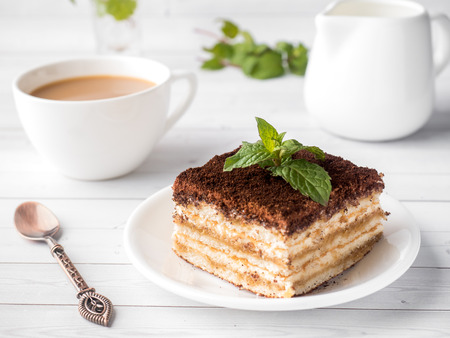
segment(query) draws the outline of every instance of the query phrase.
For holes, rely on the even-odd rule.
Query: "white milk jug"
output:
[[[317,31],[305,77],[305,86],[304,91],[306,108],[324,129],[343,137],[360,140],[375,141],[391,140],[404,137],[413,133],[422,127],[428,120],[433,110],[435,77],[446,65],[450,58],[450,20],[443,13],[430,18],[424,7],[414,2],[403,0],[345,0],[332,4],[316,17]]]

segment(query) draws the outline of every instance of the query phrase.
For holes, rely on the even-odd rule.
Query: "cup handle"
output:
[[[164,128],[163,133],[164,134],[173,127],[173,126],[185,112],[192,102],[196,92],[197,88],[197,78],[195,74],[191,71],[183,70],[173,70],[171,75],[171,79],[170,86],[176,81],[184,79],[188,81],[189,89],[186,98],[178,104],[178,106],[169,114]]]
[[[434,61],[435,75],[438,75],[446,66],[450,60],[450,21],[449,17],[444,14],[438,14],[431,17],[431,22],[433,26],[433,55]]]

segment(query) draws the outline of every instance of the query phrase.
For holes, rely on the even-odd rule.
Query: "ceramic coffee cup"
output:
[[[337,135],[357,140],[382,141],[397,139],[410,135],[420,129],[428,120],[433,110],[435,76],[443,70],[450,58],[450,20],[443,14],[430,16],[422,5],[411,1],[401,0],[343,0],[331,4],[316,17],[317,33],[313,44],[305,77],[304,95],[307,110],[317,121],[321,127]]]
[[[49,64],[28,70],[17,77],[13,83],[13,90],[17,111],[27,135],[38,152],[68,177],[84,180],[102,180],[122,176],[132,171],[142,164],[155,145],[185,112],[194,98],[197,84],[196,77],[192,72],[183,70],[173,71],[163,64],[149,59],[123,56],[104,56],[67,60]],[[132,77],[154,82],[155,86],[139,92],[113,98],[81,101],[64,101],[39,98],[29,94],[38,87],[63,79],[107,74],[111,75]],[[169,113],[170,93],[172,84],[179,80],[186,80],[189,85],[186,97]]]

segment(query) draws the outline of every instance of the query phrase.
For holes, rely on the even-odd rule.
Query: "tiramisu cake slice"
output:
[[[319,204],[291,187],[283,178],[274,176],[271,172],[258,165],[223,171],[225,160],[238,150],[214,157],[202,167],[188,169],[178,176],[173,185],[173,199],[175,203],[173,243],[173,251],[186,261],[239,287],[267,297],[290,297],[307,293],[355,264],[367,254],[382,235],[382,223],[386,216],[379,203],[379,196],[385,185],[376,170],[357,166],[341,157],[325,154],[324,160],[318,160],[310,152],[302,150],[292,155],[292,159],[305,159],[324,168],[331,179],[332,188],[327,205]]]
[[[227,172],[223,172],[224,160],[233,153],[216,156],[203,166],[186,170],[178,176],[173,186],[173,199],[176,205],[174,216],[175,228],[173,236],[173,249],[177,255],[194,265],[240,287],[268,297],[290,297],[308,292],[352,266],[367,254],[382,235],[382,224],[385,214],[379,203],[379,196],[385,186],[376,170],[359,167],[344,159],[327,154],[324,161],[316,161],[308,152],[300,151],[293,158],[306,158],[323,166],[330,175],[333,187],[328,204],[323,206],[302,195],[282,179],[256,165]]]

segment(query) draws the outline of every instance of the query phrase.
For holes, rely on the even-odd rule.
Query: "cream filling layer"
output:
[[[237,286],[268,297],[292,297],[295,293],[295,291],[291,285],[287,285],[284,283],[270,283],[264,282],[255,275],[248,271],[246,271],[242,274],[237,273],[226,264],[220,264],[216,261],[211,260],[208,256],[189,247],[185,247],[184,244],[176,240],[174,243],[174,250],[177,254],[188,262],[200,268],[205,271],[217,276]]]
[[[382,231],[382,227],[379,218],[375,217],[367,223],[364,232],[356,232],[344,238],[342,237],[328,243],[318,250],[314,250],[304,255],[298,256],[293,261],[291,265],[277,264],[260,258],[241,250],[228,246],[221,241],[193,230],[190,226],[177,225],[178,229],[174,236],[174,240],[180,242],[185,246],[202,253],[221,264],[228,264],[237,272],[242,273],[250,269],[267,279],[271,279],[275,276],[282,278],[290,278],[296,280],[307,274],[315,273],[319,269],[324,266],[331,264],[342,256],[346,254],[346,250],[352,250],[363,245]]]
[[[254,248],[255,253],[269,259],[283,260],[287,265],[289,262],[289,258],[314,245],[320,245],[320,239],[336,231],[337,228],[341,228],[352,223],[358,218],[367,216],[377,210],[382,213],[378,199],[378,193],[361,201],[358,206],[350,206],[332,216],[331,218],[325,221],[319,220],[304,230],[297,233],[292,236],[287,236],[282,234],[274,228],[266,227],[259,224],[251,224],[242,220],[242,218],[238,217],[232,220],[227,219],[223,214],[207,203],[201,202],[197,205],[188,205],[187,207],[176,204],[174,216],[175,218],[179,217],[190,220],[196,227],[200,229],[204,228],[215,234],[214,237],[221,238],[228,238],[230,242],[234,243],[243,247]]]
[[[230,242],[225,238],[218,238],[204,231],[198,231],[193,224],[187,221],[183,221],[177,224],[174,237],[181,236],[188,238],[193,243],[200,242],[207,246],[219,251],[237,260],[241,260],[248,264],[270,272],[277,275],[288,276],[292,274],[292,271],[302,269],[312,261],[335,248],[343,247],[349,243],[359,239],[362,234],[367,234],[368,237],[373,236],[382,231],[381,222],[381,218],[376,214],[368,216],[363,224],[360,224],[353,230],[342,231],[335,236],[328,234],[328,237],[323,238],[324,240],[317,249],[315,245],[309,249],[289,258],[289,264],[282,260],[271,259],[269,260],[259,255],[255,255],[252,251],[238,245],[230,245]]]
[[[352,206],[336,214],[326,221],[317,221],[306,229],[291,236],[286,236],[278,232],[273,228],[266,228],[260,225],[245,223],[242,219],[230,220],[225,217],[212,206],[202,203],[196,207],[192,205],[185,207],[178,205],[174,214],[175,230],[173,235],[174,251],[181,257],[191,263],[236,285],[241,286],[256,293],[271,297],[289,297],[306,292],[338,274],[359,260],[372,246],[375,238],[379,238],[382,232],[382,222],[386,216],[380,207],[377,195],[366,199],[357,206]],[[364,254],[356,254],[366,247]]]
[[[346,245],[328,249],[321,257],[317,257],[300,269],[292,271],[292,275],[284,276],[276,273],[272,273],[260,266],[255,266],[243,259],[236,256],[231,252],[227,254],[218,248],[211,247],[184,234],[178,233],[174,239],[174,249],[177,254],[193,264],[236,285],[241,286],[256,293],[272,297],[289,297],[295,294],[305,293],[341,272],[361,259],[366,252],[371,249],[371,245],[361,253],[359,249],[365,247],[381,234],[378,223],[369,231]]]

